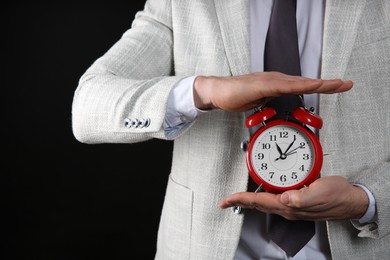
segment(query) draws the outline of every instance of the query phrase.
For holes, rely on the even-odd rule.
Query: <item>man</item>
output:
[[[251,11],[258,1],[185,1],[151,0],[146,2],[145,9],[137,14],[131,29],[104,55],[95,62],[83,76],[76,91],[73,106],[73,130],[77,139],[86,143],[132,143],[154,138],[174,140],[174,154],[159,229],[156,259],[233,259],[240,250],[239,245],[245,214],[236,215],[227,210],[219,209],[236,205],[253,208],[269,213],[276,213],[290,219],[327,220],[327,231],[323,236],[328,237],[331,257],[335,259],[382,259],[388,256],[390,239],[389,201],[390,115],[388,106],[390,74],[389,4],[385,1],[326,1],[321,58],[321,81],[273,72],[263,73],[252,68],[253,39]],[[325,156],[320,178],[307,188],[278,195],[267,193],[238,193],[247,190],[248,178],[244,154],[240,148],[240,143],[248,138],[248,130],[244,125],[244,112],[263,104],[266,99],[288,94],[307,94],[320,93],[320,114],[324,121],[324,126],[319,133]],[[361,218],[374,200],[374,215],[360,223]],[[327,252],[319,250],[319,254],[327,258]],[[189,84],[189,91],[181,91]],[[303,1],[298,1],[298,10]],[[353,83],[340,78],[351,79]]]

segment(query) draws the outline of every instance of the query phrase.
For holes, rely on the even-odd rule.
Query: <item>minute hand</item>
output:
[[[287,153],[292,146],[296,140],[296,136],[294,134],[294,140],[293,140],[285,151],[284,154],[287,155]]]

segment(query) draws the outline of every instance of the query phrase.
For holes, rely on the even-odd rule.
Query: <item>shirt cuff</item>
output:
[[[376,221],[376,203],[375,199],[373,195],[365,186],[358,184],[354,184],[352,185],[357,186],[363,189],[366,193],[369,199],[369,204],[368,208],[366,212],[358,221],[361,224],[367,223],[371,223]]]
[[[208,112],[207,111],[196,108],[194,103],[193,92],[193,86],[196,76],[192,76],[181,79],[172,89],[168,98],[167,108],[164,123],[163,125],[166,137],[171,137],[175,135],[179,131],[188,125],[192,122],[197,118],[199,114]]]

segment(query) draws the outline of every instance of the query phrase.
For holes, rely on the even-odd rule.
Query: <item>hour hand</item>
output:
[[[276,143],[276,147],[280,155],[279,157],[274,160],[276,161],[280,159],[284,160],[287,157],[285,153],[283,153],[280,147],[276,142],[275,145]]]
[[[278,151],[280,155],[280,157],[283,153],[280,147],[277,143],[275,143]]]

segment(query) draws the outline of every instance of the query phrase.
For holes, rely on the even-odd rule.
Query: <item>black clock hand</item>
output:
[[[280,155],[279,157],[274,160],[276,161],[280,159],[284,160],[285,158],[286,160],[286,156],[287,157],[285,153],[283,153],[281,149],[277,143],[275,143],[278,151]]]
[[[296,140],[296,135],[294,135],[294,139],[291,144],[290,142],[290,145],[289,145],[284,153],[286,155],[289,150],[292,146]]]
[[[283,153],[281,149],[277,143],[275,143],[278,151],[281,157],[283,154]]]

